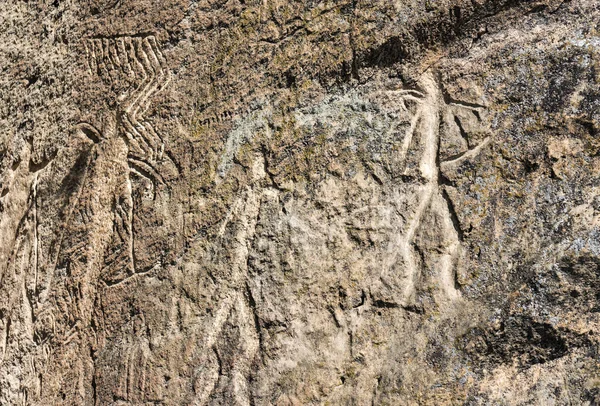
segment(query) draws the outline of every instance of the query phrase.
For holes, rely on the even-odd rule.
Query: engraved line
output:
[[[97,74],[99,73],[96,59],[96,55],[93,41],[89,40],[85,41],[86,45],[86,48],[89,49],[90,55],[90,66],[91,72]]]
[[[91,63],[90,58],[91,60],[91,56],[87,43],[87,41],[83,41],[84,49],[85,47],[86,60],[86,64],[90,74],[94,73],[92,71]]]
[[[145,90],[152,82],[152,77],[150,77],[146,65],[147,60],[143,54],[144,53],[141,44],[143,39],[137,38],[132,42],[134,45],[135,56],[137,64],[143,76],[143,79],[132,98],[126,110],[127,113],[131,113],[135,109],[140,98],[143,97]],[[135,122],[136,120],[134,114],[131,119]]]
[[[144,70],[143,66],[138,59],[136,55],[136,48],[134,42],[131,38],[127,38],[126,43],[128,47],[128,52],[129,60],[133,62],[132,71],[135,78],[140,77],[140,71],[142,76],[143,76],[141,81],[133,92],[130,96],[130,100],[125,108],[126,113],[130,113],[133,106],[133,101],[136,97],[136,93],[140,92],[143,87],[144,87],[144,83],[147,77]]]
[[[154,183],[157,182],[162,184],[166,184],[164,178],[147,162],[146,162],[141,158],[130,155],[128,157],[128,163],[133,166],[133,168],[140,172],[148,179]]]
[[[450,166],[456,165],[461,163],[469,159],[476,157],[480,153],[482,149],[490,143],[491,139],[490,137],[486,137],[480,144],[473,148],[465,152],[458,157],[457,158],[442,162],[440,165],[441,169],[444,169]]]
[[[138,50],[144,68],[149,75],[149,80],[140,95],[135,101],[135,107],[133,110],[133,116],[134,120],[138,120],[136,116],[141,106],[148,97],[152,94],[153,90],[156,86],[156,72],[153,65],[152,65],[146,52],[143,46],[148,43],[146,38],[140,41],[140,46]]]

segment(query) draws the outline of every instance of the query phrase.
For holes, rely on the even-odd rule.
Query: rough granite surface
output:
[[[0,0],[0,405],[600,405],[600,2],[593,0]]]

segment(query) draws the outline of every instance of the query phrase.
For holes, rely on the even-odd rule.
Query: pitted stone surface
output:
[[[272,0],[56,1],[5,2],[0,13],[0,292],[0,405],[599,405],[600,263],[600,7],[593,0],[287,1]]]

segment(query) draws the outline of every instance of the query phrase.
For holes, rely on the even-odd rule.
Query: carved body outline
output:
[[[129,173],[127,177],[125,191],[119,198],[115,206],[115,217],[114,230],[123,244],[123,250],[114,252],[108,260],[109,264],[126,267],[130,270],[126,276],[113,281],[103,281],[108,285],[115,285],[141,273],[136,268],[134,254],[133,205],[131,174],[150,181],[154,200],[156,196],[157,186],[167,184],[155,164],[165,158],[170,159],[164,152],[165,141],[154,129],[151,123],[143,118],[148,109],[152,96],[165,89],[171,79],[171,73],[154,35],[139,35],[137,36],[118,36],[107,38],[100,37],[87,39],[84,44],[89,72],[110,83],[117,79],[125,77],[130,80],[130,87],[119,95],[113,109],[113,116],[105,119],[104,127],[99,129],[89,122],[81,122],[76,127],[94,143],[93,149],[101,148],[103,144],[116,143],[120,139],[126,148],[126,161]],[[110,269],[104,274],[117,273],[120,269]]]
[[[441,141],[440,120],[445,104],[474,111],[477,114],[486,107],[453,101],[446,103],[442,94],[442,87],[431,68],[423,73],[418,82],[418,90],[402,90],[394,92],[400,97],[402,110],[408,111],[404,102],[409,100],[417,104],[417,111],[413,116],[409,129],[403,141],[400,159],[405,161],[415,133],[420,133],[424,148],[419,164],[419,173],[424,183],[421,189],[416,212],[408,221],[408,230],[403,234],[396,236],[396,240],[390,247],[391,254],[384,265],[384,269],[391,269],[398,258],[398,253],[402,258],[407,269],[407,282],[398,304],[406,308],[411,308],[414,304],[418,271],[415,256],[415,237],[424,216],[430,211],[444,220],[443,228],[440,232],[449,236],[452,242],[445,247],[438,264],[440,264],[439,277],[442,290],[447,299],[454,300],[460,297],[460,292],[456,287],[456,276],[454,266],[461,247],[460,231],[452,218],[451,202],[445,195],[439,180],[443,178],[442,170],[448,166],[458,164],[479,154],[484,147],[492,141],[489,136],[476,146],[446,161],[441,161],[439,148]]]

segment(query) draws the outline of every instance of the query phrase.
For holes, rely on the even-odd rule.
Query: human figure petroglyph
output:
[[[198,406],[207,404],[209,398],[214,392],[221,377],[218,372],[222,369],[219,353],[219,340],[224,336],[227,323],[237,326],[239,330],[237,347],[234,351],[235,360],[229,373],[227,388],[237,405],[251,405],[251,397],[247,383],[251,372],[250,368],[259,349],[258,332],[254,323],[254,316],[250,303],[252,299],[248,284],[248,265],[249,245],[255,230],[262,193],[249,186],[234,204],[220,231],[220,239],[223,239],[228,225],[233,226],[233,233],[227,243],[233,251],[231,259],[231,275],[221,283],[220,289],[225,289],[224,297],[213,316],[208,319],[204,329],[205,335],[199,345],[199,367],[196,371],[194,379],[195,397],[192,404]]]
[[[194,374],[193,381],[195,395],[191,404],[197,406],[206,405],[211,397],[218,391],[222,391],[236,405],[252,405],[252,398],[248,384],[252,372],[251,368],[259,352],[260,343],[253,306],[254,300],[250,286],[248,260],[259,217],[261,205],[265,199],[278,199],[275,191],[261,188],[261,181],[265,178],[264,157],[258,154],[252,169],[252,182],[241,191],[219,228],[218,241],[226,246],[228,253],[226,261],[228,273],[219,283],[218,289],[221,300],[213,314],[203,324],[203,336],[198,345],[197,356],[200,361],[194,363],[197,367]],[[222,360],[223,346],[233,346],[225,351],[232,360],[226,361]],[[237,330],[233,337],[227,337],[233,330]]]
[[[164,170],[170,175],[176,172],[175,166],[166,155],[164,140],[145,117],[154,95],[163,90],[171,75],[154,36],[95,38],[84,41],[90,71],[108,85],[118,81],[126,85],[110,109],[98,111],[94,123],[82,122],[75,128],[84,136],[76,141],[87,158],[82,172],[77,174],[77,189],[61,215],[62,230],[55,242],[47,244],[44,251],[50,256],[47,267],[38,258],[43,255],[38,234],[38,180],[42,170],[50,163],[51,159],[38,164],[14,165],[22,175],[17,179],[24,185],[31,185],[26,210],[15,230],[16,239],[7,262],[7,269],[2,272],[7,293],[5,300],[11,311],[0,311],[0,356],[8,359],[15,356],[9,346],[16,334],[27,337],[27,345],[16,350],[20,357],[31,358],[32,368],[18,372],[24,375],[22,393],[29,403],[42,397],[41,375],[52,362],[69,362],[73,368],[68,372],[78,376],[79,387],[73,389],[73,397],[83,404],[89,400],[90,391],[85,387],[92,384],[84,377],[90,377],[90,345],[97,340],[90,328],[99,280],[107,285],[119,283],[146,270],[136,269],[134,253],[134,231],[133,223],[135,182],[141,180],[151,185],[150,195],[156,196],[158,186],[164,183]],[[52,388],[52,381],[61,377],[44,376],[44,388]],[[33,142],[28,142],[26,151],[31,155]],[[15,288],[8,288],[6,277]]]
[[[169,161],[164,152],[165,141],[154,129],[151,123],[144,119],[152,97],[166,87],[170,80],[170,72],[154,36],[138,37],[93,38],[84,42],[90,71],[109,84],[125,83],[127,87],[118,97],[114,107],[104,118],[103,128],[99,129],[89,123],[79,123],[80,130],[94,142],[97,149],[104,150],[109,149],[117,155],[112,158],[121,164],[126,163],[128,175],[117,182],[113,204],[114,218],[113,236],[115,240],[105,260],[106,265],[103,272],[108,284],[115,284],[137,273],[134,254],[132,175],[150,183],[151,193],[155,197],[157,186],[166,183],[157,165],[162,161]]]
[[[155,200],[158,187],[165,184],[164,169],[176,172],[175,166],[165,152],[165,141],[145,117],[153,97],[169,83],[170,71],[154,37],[150,36],[93,38],[84,41],[90,73],[99,78],[113,89],[122,89],[109,108],[97,112],[94,123],[82,122],[76,128],[91,141],[90,157],[83,174],[76,202],[67,220],[68,235],[56,259],[56,267],[66,268],[69,277],[62,288],[76,300],[63,304],[75,318],[71,320],[61,320],[58,340],[62,343],[60,358],[73,359],[74,369],[81,383],[77,389],[81,401],[85,403],[91,392],[85,386],[94,385],[82,377],[93,377],[94,363],[87,355],[96,344],[97,338],[90,326],[95,316],[94,309],[99,281],[106,288],[121,283],[147,271],[136,266],[134,217],[134,194],[135,182],[141,180],[150,186],[150,195]],[[149,355],[144,352],[139,358],[135,351],[131,362],[144,364]],[[139,393],[131,394],[133,400],[144,401],[143,381]],[[132,372],[126,369],[126,379],[131,381]]]
[[[486,138],[478,145],[446,161],[440,160],[441,120],[448,109],[470,109],[476,114],[484,107],[453,101],[445,102],[441,87],[431,70],[424,73],[418,82],[418,90],[402,90],[390,92],[399,98],[400,108],[405,112],[410,112],[406,107],[406,101],[417,103],[416,109],[402,143],[399,160],[406,165],[407,156],[413,144],[418,143],[421,147],[418,168],[414,168],[411,174],[416,187],[411,210],[405,215],[406,223],[403,232],[396,235],[388,248],[388,253],[385,257],[381,279],[384,286],[391,287],[389,280],[396,277],[390,273],[398,272],[397,266],[400,262],[403,266],[404,284],[400,296],[394,295],[393,301],[400,305],[409,307],[414,304],[416,289],[416,282],[420,272],[416,257],[415,238],[425,216],[430,213],[440,219],[440,228],[437,232],[445,238],[443,251],[437,263],[438,284],[447,299],[457,299],[461,294],[456,288],[454,267],[461,248],[460,234],[453,218],[451,203],[445,194],[441,181],[443,177],[442,170],[451,165],[455,165],[474,157],[490,142],[490,137]],[[406,166],[404,175],[408,175],[411,169]]]

